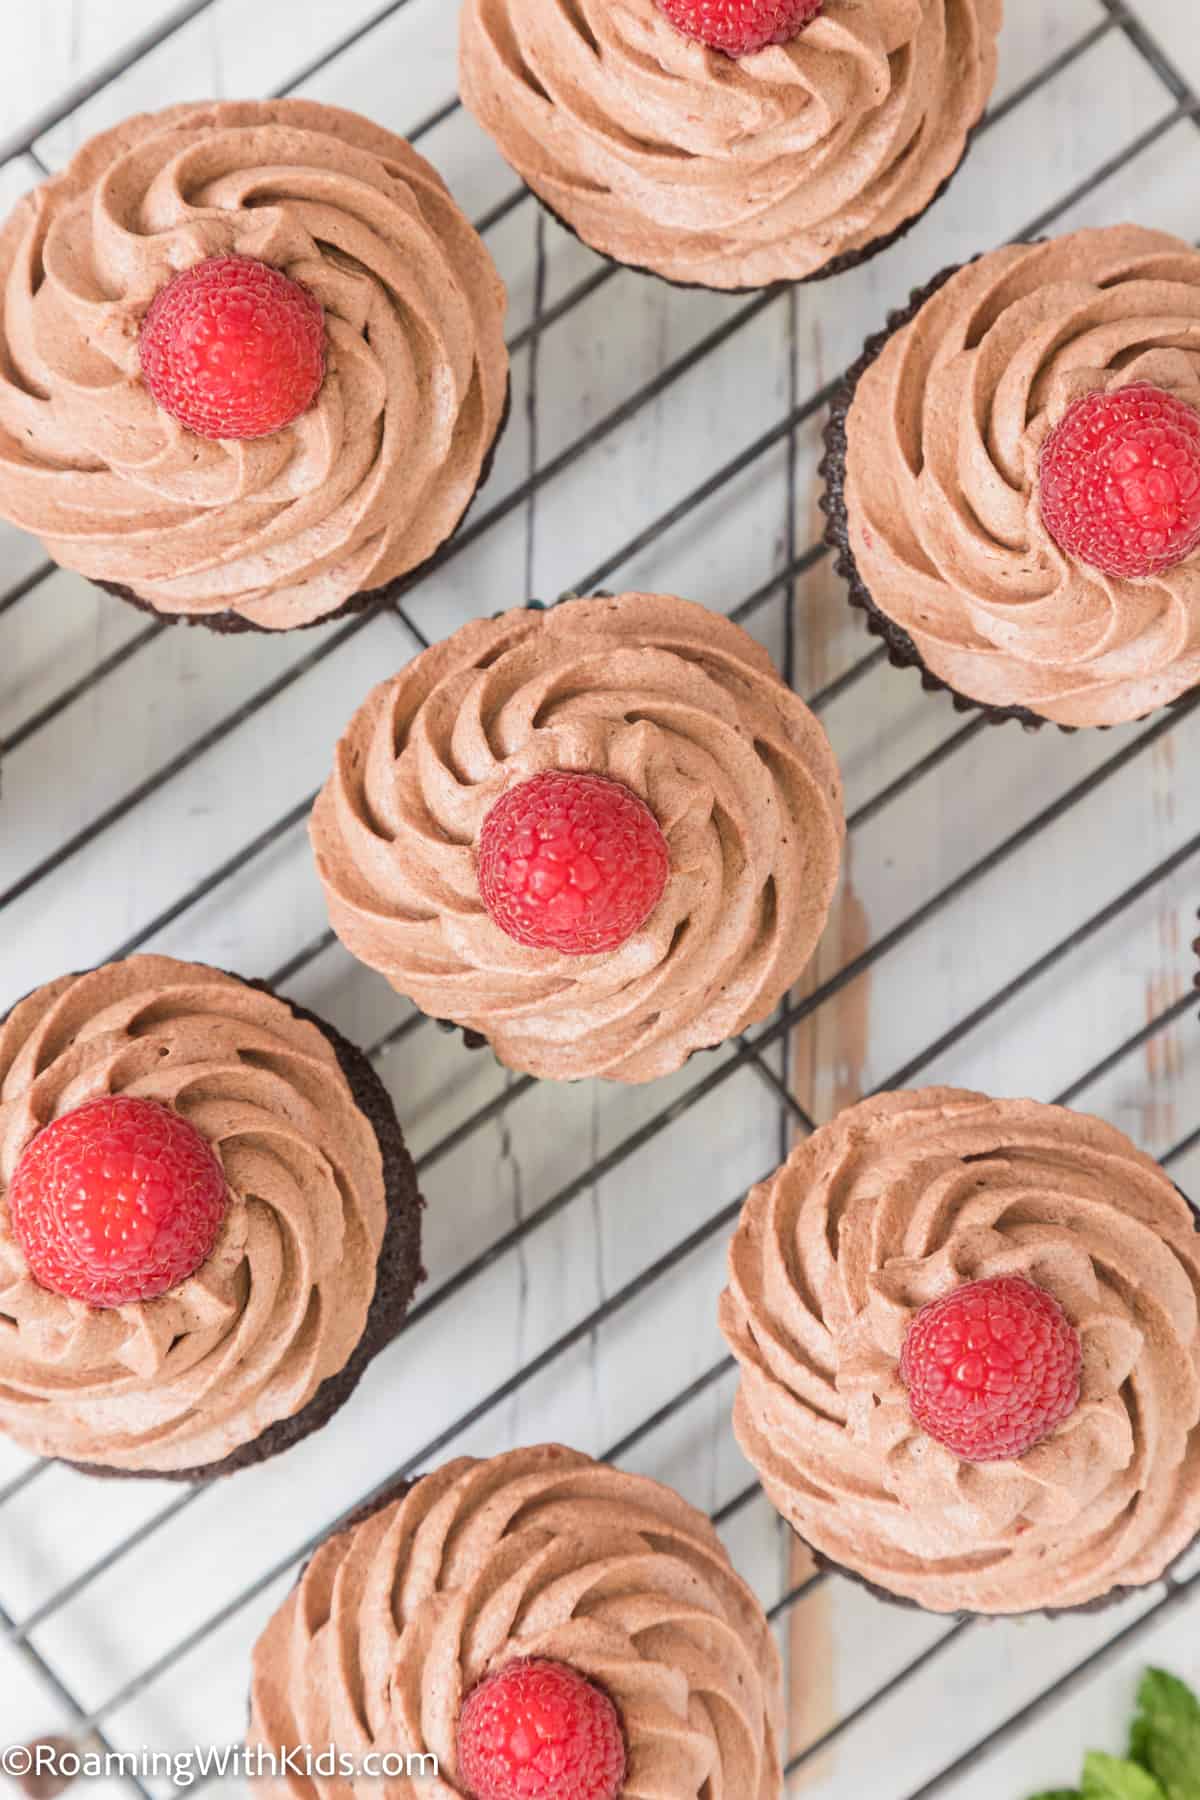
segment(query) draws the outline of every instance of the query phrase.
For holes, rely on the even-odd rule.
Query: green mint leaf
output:
[[[1145,1715],[1139,1714],[1134,1720],[1131,1727],[1129,1756],[1132,1760],[1147,1770],[1151,1770],[1150,1757],[1150,1729]]]
[[[1153,1775],[1135,1763],[1093,1751],[1085,1759],[1082,1794],[1084,1800],[1164,1800],[1163,1789]]]
[[[1139,1690],[1139,1712],[1131,1733],[1132,1751],[1138,1763],[1155,1777],[1166,1800],[1200,1800],[1200,1702],[1187,1684],[1162,1670],[1150,1669]]]

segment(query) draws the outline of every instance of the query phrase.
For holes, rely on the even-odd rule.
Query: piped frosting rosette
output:
[[[356,1760],[382,1750],[438,1757],[441,1795],[458,1795],[457,1722],[463,1699],[482,1679],[518,1660],[536,1658],[567,1664],[609,1692],[623,1719],[629,1760],[623,1794],[632,1800],[778,1800],[782,1781],[779,1752],[782,1692],[779,1656],[761,1607],[737,1576],[710,1522],[670,1490],[563,1448],[544,1447],[508,1453],[485,1462],[458,1460],[423,1478],[402,1498],[324,1544],[255,1648],[250,1745],[270,1748],[333,1743]],[[280,1777],[262,1783],[269,1796],[342,1793],[343,1783]],[[419,1800],[429,1781],[401,1775],[384,1784],[394,1800]]]
[[[1200,554],[1159,575],[1129,580],[1105,574],[1059,549],[1042,519],[1038,476],[1041,451],[1050,433],[1083,395],[1144,382],[1200,410],[1200,252],[1176,237],[1134,226],[1119,226],[996,251],[956,272],[896,328],[860,369],[846,424],[844,491],[831,510],[842,511],[856,576],[874,607],[905,634],[927,672],[971,702],[1076,727],[1127,723],[1179,698],[1200,684]]]
[[[40,536],[56,561],[96,580],[125,587],[161,613],[201,618],[224,614],[269,630],[309,625],[417,567],[450,535],[471,500],[506,406],[508,366],[503,336],[504,290],[486,249],[432,168],[400,138],[350,112],[302,100],[186,105],[134,118],[88,142],[65,170],[20,202],[0,235],[0,515]],[[161,410],[141,380],[137,334],[150,302],[175,274],[213,256],[251,256],[282,270],[312,292],[326,312],[327,369],[317,400],[291,425],[267,438],[236,442],[199,439]]]
[[[955,169],[994,83],[1002,0],[827,0],[819,17],[792,41],[735,60],[683,36],[652,0],[466,0],[462,13],[460,71],[464,101],[527,183],[584,241],[618,261],[653,270],[673,281],[736,289],[801,278],[882,243],[922,212]]]
[[[739,1440],[778,1510],[817,1551],[878,1587],[938,1612],[1014,1613],[1081,1606],[1159,1577],[1200,1532],[1200,1239],[1194,1214],[1162,1169],[1110,1124],[1056,1107],[934,1087],[866,1100],[821,1129],[748,1198],[732,1248],[721,1325],[742,1369],[735,1419]],[[1035,1448],[1013,1462],[964,1463],[914,1425],[899,1361],[908,1327],[921,1307],[966,1283],[997,1276],[1021,1276],[1052,1295],[1080,1335],[1083,1351],[1082,1390],[1077,1408]]]
[[[348,948],[427,1013],[484,1035],[504,1063],[548,1078],[603,1076],[636,1083],[677,1070],[696,1049],[713,1047],[768,1014],[808,963],[827,916],[838,873],[844,829],[840,781],[830,746],[816,718],[777,676],[768,656],[740,627],[700,606],[671,596],[629,594],[567,602],[547,612],[524,609],[467,625],[376,689],[351,722],[312,817],[312,837],[333,925]],[[649,805],[666,837],[671,867],[663,897],[640,930],[611,952],[571,956],[524,947],[497,927],[480,900],[475,848],[482,822],[501,794],[545,770],[585,771],[621,781]]]
[[[156,956],[141,956],[49,983],[18,1004],[0,1028],[0,1428],[31,1452],[127,1472],[189,1470],[216,1463],[305,1407],[325,1379],[341,1371],[364,1335],[387,1212],[380,1149],[325,1036],[273,995],[210,968]],[[101,1310],[36,1284],[12,1229],[4,1194],[25,1148],[43,1126],[91,1100],[114,1094],[165,1103],[198,1130],[221,1159],[230,1199],[214,1250],[193,1276],[157,1299]]]

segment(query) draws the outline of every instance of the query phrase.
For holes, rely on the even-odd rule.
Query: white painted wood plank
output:
[[[1135,1646],[1069,1695],[1060,1707],[1032,1723],[997,1754],[972,1766],[948,1791],[948,1800],[1004,1800],[1056,1785],[1070,1786],[1078,1782],[1085,1751],[1096,1748],[1118,1756],[1126,1753],[1128,1724],[1134,1713],[1138,1683],[1146,1666],[1161,1666],[1179,1674],[1200,1692],[1200,1655],[1197,1650],[1194,1612],[1183,1610],[1167,1618],[1144,1635]]]
[[[1146,27],[1175,68],[1190,85],[1193,92],[1200,91],[1200,39],[1184,5],[1178,0],[1134,0],[1134,4],[1123,9],[1137,21]]]

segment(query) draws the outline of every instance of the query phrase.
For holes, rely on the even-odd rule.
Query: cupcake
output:
[[[776,1800],[781,1791],[781,1662],[762,1608],[736,1574],[709,1520],[667,1488],[560,1447],[547,1446],[447,1464],[325,1542],[259,1640],[254,1653],[249,1747],[253,1757],[306,1745],[334,1745],[368,1780],[386,1757],[389,1793],[417,1796],[428,1780],[447,1797],[578,1795],[580,1800],[659,1795],[676,1800]],[[261,1782],[266,1796],[348,1793],[346,1775],[297,1777],[278,1769]],[[520,1727],[532,1710],[543,1721],[537,1737]]]
[[[949,688],[959,709],[982,708],[988,717],[1072,728],[1129,723],[1200,685],[1200,252],[1173,236],[1122,225],[999,250],[937,278],[869,344],[834,401],[825,457],[827,535],[857,604],[897,665],[919,667],[927,688]]]
[[[851,0],[665,0],[465,0],[461,16],[460,81],[463,100],[509,162],[559,220],[604,256],[684,285],[737,290],[832,275],[857,265],[905,233],[945,187],[961,160],[995,81],[1002,0],[895,0],[866,6]]]
[[[307,627],[383,601],[453,533],[485,474],[508,400],[504,289],[485,247],[432,168],[400,138],[352,113],[302,100],[184,105],[132,119],[86,143],[66,169],[20,202],[0,234],[0,517],[39,535],[51,557],[147,611],[224,631]]]
[[[147,954],[51,982],[15,1005],[0,1031],[0,1428],[25,1449],[103,1474],[203,1480],[263,1461],[319,1428],[348,1399],[370,1359],[396,1335],[420,1275],[420,1204],[413,1169],[388,1096],[366,1057],[323,1022],[258,985],[200,965]]]
[[[722,1329],[741,1369],[734,1429],[774,1505],[818,1554],[885,1593],[939,1613],[1014,1614],[1095,1606],[1159,1579],[1200,1533],[1200,1236],[1193,1211],[1161,1168],[1110,1124],[1057,1107],[937,1087],[867,1099],[819,1130],[747,1201],[730,1254],[731,1283],[721,1302]]]
[[[505,1065],[546,1079],[597,1076],[638,1083],[678,1070],[695,1050],[713,1047],[769,1014],[807,965],[830,909],[845,831],[838,768],[818,720],[778,677],[766,652],[730,620],[676,597],[633,593],[568,601],[550,610],[522,609],[467,625],[374,690],[350,723],[312,817],[311,834],[333,926],[346,946],[425,1012],[486,1040]]]

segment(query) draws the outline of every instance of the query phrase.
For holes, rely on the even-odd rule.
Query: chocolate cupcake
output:
[[[702,9],[685,0],[578,0],[466,0],[461,14],[460,83],[464,103],[548,209],[591,247],[613,260],[681,284],[741,290],[837,274],[875,255],[911,227],[953,177],[994,84],[1003,0],[903,0],[902,5],[868,6],[845,0],[781,0],[772,19],[758,6],[752,32],[733,7]],[[698,41],[709,28],[719,42]]]
[[[369,1361],[396,1336],[420,1276],[420,1195],[388,1094],[365,1057],[328,1025],[255,983],[162,956],[140,956],[49,983],[15,1005],[0,1029],[0,1428],[26,1449],[107,1475],[201,1481],[263,1461],[317,1430],[348,1399]]]
[[[870,342],[835,398],[826,436],[824,510],[851,596],[898,666],[917,667],[928,689],[949,689],[960,711],[978,707],[992,720],[1073,728],[1128,723],[1189,694],[1200,681],[1200,254],[1177,238],[1131,225],[1001,249],[936,278]]]
[[[1057,1107],[937,1088],[878,1096],[849,1109],[797,1148],[774,1178],[751,1191],[733,1245],[720,1323],[742,1371],[734,1427],[773,1504],[817,1553],[883,1593],[940,1613],[1012,1614],[1093,1607],[1157,1580],[1200,1534],[1200,1235],[1195,1214],[1161,1168],[1110,1124]]]
[[[404,1759],[413,1776],[390,1769],[392,1792],[414,1794],[436,1758],[439,1791],[449,1796],[478,1792],[463,1773],[486,1750],[510,1757],[508,1791],[535,1794],[536,1745],[512,1741],[503,1728],[506,1692],[530,1682],[553,1684],[558,1747],[560,1783],[570,1771],[574,1719],[583,1713],[591,1755],[589,1792],[670,1795],[672,1800],[776,1800],[781,1790],[782,1675],[779,1655],[762,1608],[736,1574],[710,1522],[671,1490],[567,1449],[548,1445],[477,1461],[453,1461],[322,1545],[255,1647],[249,1741],[251,1754],[334,1743],[359,1768],[383,1756]],[[299,1784],[280,1770],[261,1782],[268,1799],[304,1789],[319,1798],[345,1791],[346,1780],[317,1774]],[[483,1745],[473,1721],[485,1707],[494,1726]]]
[[[548,611],[522,609],[467,625],[376,689],[350,723],[312,817],[311,835],[334,929],[349,949],[427,1013],[484,1037],[504,1064],[543,1078],[651,1081],[767,1016],[800,975],[822,932],[836,884],[845,829],[837,764],[819,722],[779,678],[766,652],[731,620],[681,598],[637,593],[568,601]]]
[[[66,169],[20,202],[0,234],[0,517],[39,535],[53,559],[146,610],[222,630],[303,628],[389,599],[456,529],[487,469],[508,400],[504,288],[485,247],[432,168],[404,140],[351,112],[300,100],[185,105],[134,118],[86,143]]]

